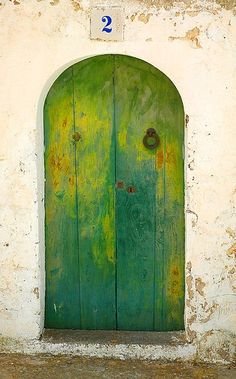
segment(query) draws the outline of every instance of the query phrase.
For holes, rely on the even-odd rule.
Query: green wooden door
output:
[[[184,197],[183,160],[182,156],[184,115],[182,101],[172,82],[156,68],[138,59],[119,55],[104,55],[85,60],[70,67],[55,81],[47,96],[44,112],[45,140],[45,161],[46,251],[46,304],[45,327],[55,328],[139,330],[183,330],[184,284]],[[143,139],[150,127],[155,129],[160,141],[158,147],[151,149],[144,146]],[[148,142],[153,143],[152,137]]]

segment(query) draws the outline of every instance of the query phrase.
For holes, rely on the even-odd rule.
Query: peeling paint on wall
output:
[[[38,300],[39,298],[39,289],[40,288],[36,287],[33,289],[33,292],[36,296]]]
[[[203,290],[206,285],[202,280],[201,278],[196,278],[195,281],[195,287],[197,292],[202,296],[204,296],[204,292]]]
[[[75,0],[71,0],[72,5],[74,9],[76,12],[81,10],[83,9],[81,5],[81,1]]]
[[[144,23],[145,24],[147,24],[148,23],[150,18],[152,15],[152,13],[148,13],[148,14],[141,13],[138,17],[138,20]]]
[[[229,256],[233,255],[232,256],[236,257],[236,243],[232,243],[234,244],[227,250],[227,255]]]
[[[236,11],[236,0],[213,0],[201,2],[202,1],[188,0],[142,0],[138,3],[148,8],[152,8],[170,10],[177,6],[181,7],[181,10],[186,12],[193,17],[198,15],[200,11],[201,12],[207,11],[211,11],[215,13],[221,9],[231,10],[235,15]],[[181,13],[179,11],[179,16]]]
[[[58,4],[60,0],[51,0],[50,3],[50,4],[54,6],[54,5],[58,5]]]
[[[11,2],[15,5],[20,5],[21,4],[20,0],[8,0]]]
[[[178,37],[174,36],[170,36],[169,39],[171,41],[177,40],[190,41],[192,46],[195,48],[202,48],[201,44],[199,42],[200,29],[197,27],[194,28],[186,32],[185,36],[181,37],[183,36]]]

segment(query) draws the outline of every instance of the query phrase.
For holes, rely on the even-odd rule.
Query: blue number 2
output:
[[[102,32],[104,32],[108,33],[112,32],[112,28],[110,27],[108,28],[109,25],[111,25],[112,21],[112,18],[109,16],[103,16],[102,18],[102,22],[106,22],[106,24],[104,28],[103,27]]]

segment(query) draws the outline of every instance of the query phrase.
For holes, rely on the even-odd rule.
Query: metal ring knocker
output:
[[[151,150],[157,148],[160,143],[160,139],[156,132],[157,131],[153,128],[149,128],[148,130],[147,128],[146,134],[143,139],[143,143],[145,147]]]

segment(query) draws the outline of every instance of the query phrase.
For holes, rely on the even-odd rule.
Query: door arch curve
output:
[[[184,176],[183,168],[184,112],[181,98],[174,84],[160,71],[151,65],[139,59],[123,55],[100,55],[79,62],[66,69],[53,84],[46,98],[44,109],[45,166],[45,203],[46,213],[45,226],[46,248],[46,294],[45,327],[56,328],[142,330],[179,330],[184,328]],[[158,137],[159,144],[152,149],[143,143],[148,129],[154,129]],[[149,140],[149,145],[153,145],[153,135]]]

